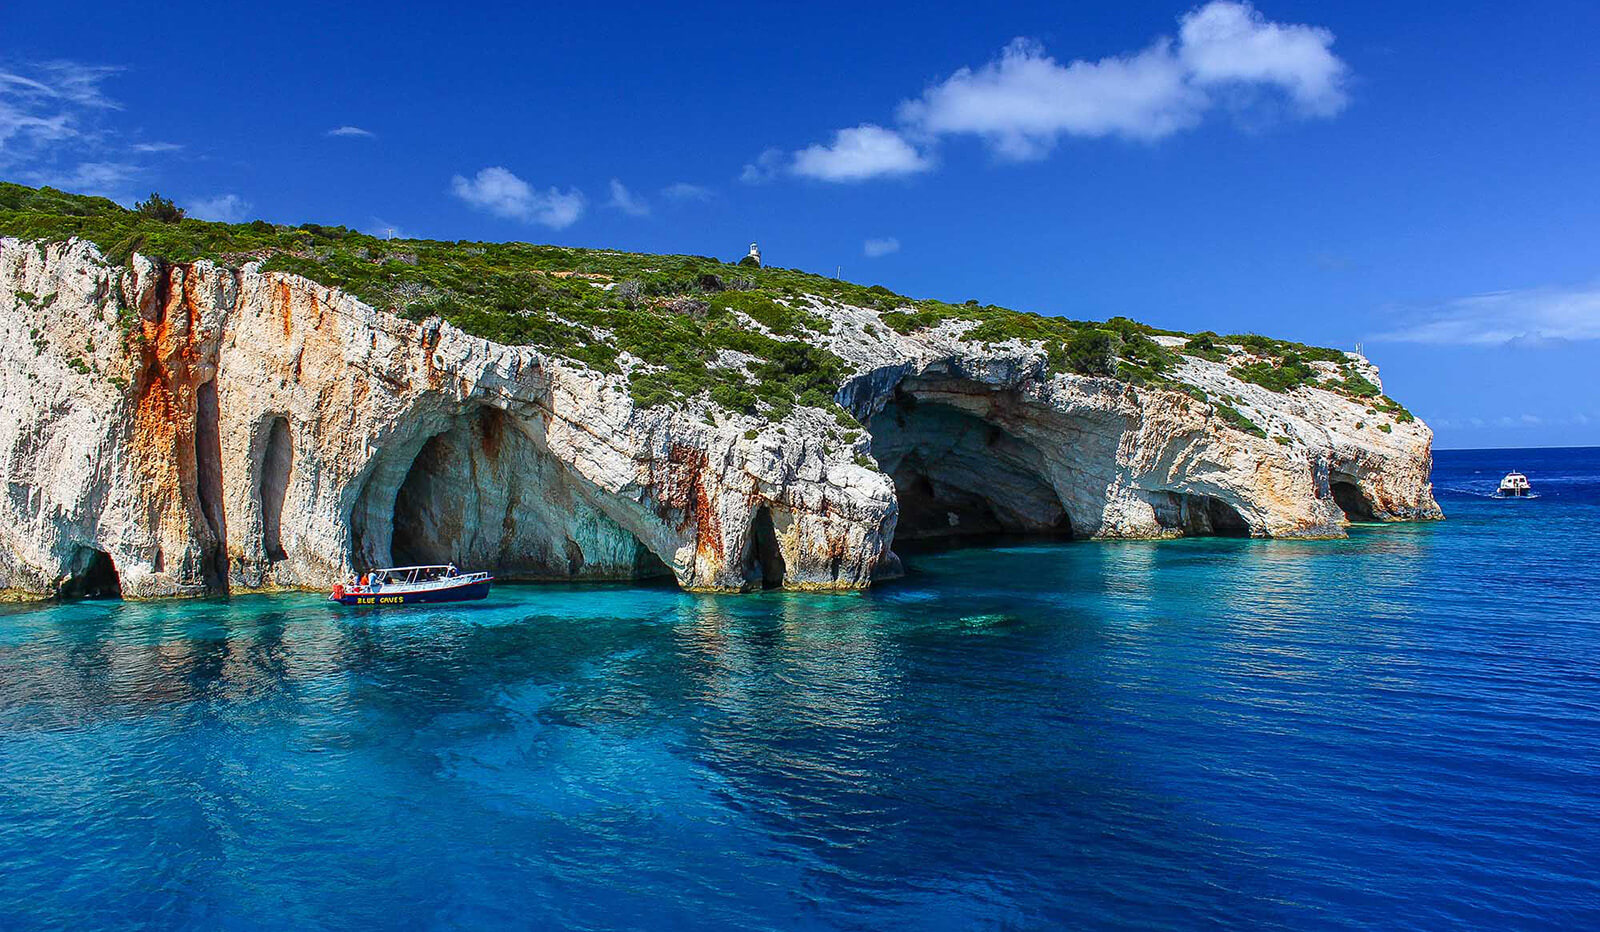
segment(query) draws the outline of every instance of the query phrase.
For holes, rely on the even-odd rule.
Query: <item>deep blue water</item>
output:
[[[1580,928],[1600,924],[1600,449],[1438,453],[1434,480],[1447,522],[1358,528],[1348,542],[1071,543],[954,551],[910,559],[911,578],[862,595],[693,596],[667,589],[500,587],[489,603],[446,609],[336,610],[307,595],[182,604],[71,603],[0,614],[0,929],[720,928],[741,929],[1197,928]],[[1486,497],[1510,468],[1527,471],[1541,498],[1511,503]]]

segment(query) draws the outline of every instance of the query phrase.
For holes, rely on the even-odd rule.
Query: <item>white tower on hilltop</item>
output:
[[[755,264],[759,266],[761,263],[761,256],[759,247],[757,243],[751,242],[747,258],[754,260]]]

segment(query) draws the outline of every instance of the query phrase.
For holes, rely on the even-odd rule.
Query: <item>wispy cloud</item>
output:
[[[104,86],[122,68],[57,60],[0,68],[0,169],[22,181],[126,200],[131,199],[137,182],[147,174],[143,157],[180,151],[181,144],[164,141],[127,142],[107,121],[108,115],[122,107],[106,93]]]
[[[631,216],[647,216],[650,212],[650,208],[647,202],[629,190],[619,179],[614,178],[609,181],[610,198],[604,206],[618,210]]]
[[[713,191],[706,187],[686,182],[676,182],[662,189],[661,196],[667,200],[681,203],[709,201],[714,195]]]
[[[1058,61],[1038,41],[1018,37],[982,66],[961,68],[898,106],[894,130],[868,124],[842,131],[831,146],[814,145],[793,155],[794,172],[831,181],[855,181],[927,170],[930,148],[944,137],[977,136],[1003,161],[1044,158],[1063,137],[1110,138],[1152,142],[1199,125],[1209,112],[1220,107],[1245,108],[1272,101],[1302,119],[1333,117],[1348,105],[1348,66],[1331,51],[1335,36],[1324,27],[1270,22],[1245,0],[1214,0],[1179,17],[1177,37],[1160,36],[1141,50],[1094,60]],[[877,154],[834,155],[845,133],[854,133]]]
[[[10,167],[46,159],[72,155],[74,149],[82,149],[90,136],[92,124],[98,112],[117,109],[117,104],[104,94],[100,85],[120,69],[62,61],[55,61],[17,69],[0,70],[0,167]]]
[[[375,138],[377,134],[363,128],[351,125],[343,125],[327,131],[326,135],[332,137],[365,138]]]
[[[787,155],[783,150],[776,148],[767,148],[755,159],[744,166],[738,179],[744,184],[761,184],[774,180],[783,169],[787,160]]]
[[[877,258],[900,251],[901,245],[896,237],[885,237],[881,238],[869,238],[863,242],[863,254],[869,258]]]
[[[562,229],[569,226],[581,217],[587,205],[586,197],[577,188],[571,188],[564,192],[553,186],[540,192],[503,166],[483,168],[470,179],[460,175],[454,176],[451,183],[451,192],[468,205],[496,216],[544,225],[553,229]]]
[[[1567,341],[1600,340],[1600,283],[1574,288],[1543,288],[1494,292],[1455,299],[1413,314],[1414,322],[1371,338],[1378,341],[1490,346],[1512,344],[1535,345]]]
[[[23,171],[21,177],[34,184],[50,186],[70,192],[117,198],[125,198],[131,193],[132,183],[144,173],[140,166],[121,162],[96,162],[84,161],[66,168]]]
[[[245,220],[252,205],[236,194],[229,193],[207,198],[191,200],[184,205],[188,215],[198,219],[231,223],[237,223]]]

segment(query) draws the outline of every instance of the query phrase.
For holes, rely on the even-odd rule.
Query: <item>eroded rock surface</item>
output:
[[[704,403],[639,410],[621,376],[469,335],[436,319],[414,323],[297,276],[199,263],[172,266],[135,255],[126,268],[109,264],[86,242],[35,244],[0,238],[0,479],[0,587],[13,597],[108,590],[139,598],[328,585],[354,571],[391,562],[450,562],[525,579],[634,579],[669,575],[686,588],[859,588],[894,568],[893,540],[1008,531],[1106,538],[1150,538],[1214,533],[1298,537],[1341,537],[1348,521],[1438,518],[1429,483],[1431,433],[1421,421],[1393,422],[1358,400],[1315,387],[1280,394],[1233,378],[1227,365],[1185,356],[1179,379],[1212,397],[1225,397],[1270,435],[1264,439],[1218,421],[1212,404],[1172,388],[1139,388],[1117,379],[1051,374],[1041,349],[1019,342],[987,346],[963,340],[958,321],[906,336],[884,326],[877,311],[810,301],[834,326],[820,341],[854,370],[837,397],[866,429],[805,406],[777,422],[720,410]]]

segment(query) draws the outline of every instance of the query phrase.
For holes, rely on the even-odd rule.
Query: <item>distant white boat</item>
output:
[[[1513,471],[1502,480],[1496,494],[1501,497],[1514,497],[1519,498],[1528,497],[1531,493],[1531,487],[1526,476],[1519,472]]]

